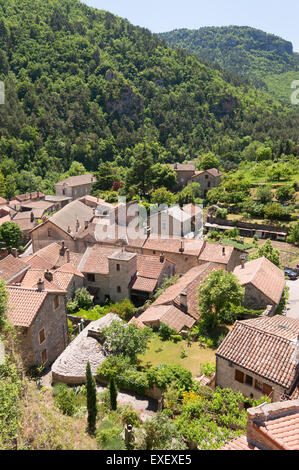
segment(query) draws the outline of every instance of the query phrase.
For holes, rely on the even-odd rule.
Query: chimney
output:
[[[181,308],[183,308],[186,312],[187,310],[187,306],[188,308],[187,301],[187,293],[185,292],[181,292],[180,295],[180,304]]]
[[[32,193],[29,194],[30,200],[32,199]]]
[[[65,247],[65,243],[63,240],[61,243],[60,254],[60,256],[64,256],[66,248]]]
[[[184,253],[184,249],[183,240],[181,240],[181,246],[179,250],[179,251],[181,254]]]
[[[80,223],[78,218],[77,217],[76,224],[76,232],[78,232],[80,227]]]
[[[18,250],[16,248],[12,248],[11,251],[12,256],[16,258],[17,258],[18,254]]]
[[[45,279],[50,282],[54,281],[53,280],[53,273],[51,271],[47,270],[46,270],[44,274]]]
[[[87,229],[89,225],[89,221],[85,221],[84,224],[85,229]]]
[[[68,263],[70,263],[70,252],[68,248],[66,251],[67,264]]]
[[[44,290],[44,281],[40,278],[37,283],[37,290],[40,292]]]
[[[34,216],[33,211],[31,211],[30,218],[30,219],[33,224],[34,220]]]
[[[40,195],[39,191],[37,191],[37,199],[39,199]]]
[[[165,258],[163,251],[160,255],[160,262],[163,263],[164,263],[165,259]]]
[[[174,164],[174,169],[177,169],[178,167],[177,163]]]
[[[225,256],[226,254],[225,247],[222,247],[222,255]]]
[[[67,231],[69,233],[71,233],[71,230],[70,226],[68,226]]]
[[[240,256],[241,262],[241,269],[245,269],[245,264],[246,256],[247,255],[243,254]]]

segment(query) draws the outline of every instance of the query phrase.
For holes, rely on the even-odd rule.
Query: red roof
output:
[[[261,317],[256,319],[241,321],[237,321],[218,349],[216,355],[223,358],[279,385],[288,390],[294,381],[296,374],[296,366],[294,361],[295,343],[299,330],[299,320],[279,316],[271,317]]]
[[[29,266],[19,258],[17,258],[11,255],[8,255],[7,257],[0,261],[0,277],[1,277],[7,282],[8,282],[23,272],[25,273],[29,268]]]
[[[16,326],[30,327],[37,314],[43,303],[48,294],[46,291],[40,292],[36,290],[10,286],[7,288],[8,292],[8,315],[7,313],[8,320]]]

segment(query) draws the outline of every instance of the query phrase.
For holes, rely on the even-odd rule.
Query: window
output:
[[[88,282],[95,282],[95,274],[87,274],[87,278]]]
[[[42,362],[47,362],[48,357],[47,355],[47,351],[46,349],[42,351]]]
[[[247,375],[246,375],[245,379],[245,383],[250,386],[254,385],[253,384],[253,378],[251,376]]]
[[[235,380],[239,382],[240,383],[244,383],[244,373],[238,370],[235,370]]]
[[[55,296],[54,301],[54,309],[57,309],[59,305],[59,296]]]
[[[257,380],[255,380],[255,389],[260,390],[258,391],[262,391],[263,389],[263,385],[261,381]]]
[[[50,229],[48,229],[48,237],[51,237],[52,235],[52,230]]]
[[[267,396],[270,396],[273,391],[272,387],[264,383],[262,389],[263,394]]]
[[[121,293],[121,287],[119,286],[117,286],[117,292],[120,293]]]
[[[120,271],[120,264],[117,264],[116,267],[117,271]]]
[[[39,333],[39,341],[41,345],[45,340],[45,331],[43,328]]]

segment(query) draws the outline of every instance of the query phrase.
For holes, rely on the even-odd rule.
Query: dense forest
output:
[[[183,50],[174,49],[149,31],[111,14],[88,7],[76,0],[0,0],[0,80],[4,80],[6,95],[5,105],[0,105],[0,195],[8,197],[17,192],[25,192],[39,188],[45,192],[53,191],[53,184],[60,179],[74,161],[84,165],[87,171],[97,170],[99,162],[115,162],[119,168],[129,168],[142,143],[146,143],[154,162],[181,162],[192,159],[203,153],[211,151],[220,156],[223,162],[239,162],[248,146],[257,144],[272,148],[274,159],[285,153],[295,153],[298,137],[299,116],[287,109],[263,91],[259,91],[237,76],[212,67]]]
[[[182,48],[223,68],[248,79],[256,86],[264,89],[285,103],[290,104],[291,86],[292,81],[299,78],[299,54],[294,52],[292,43],[274,35],[250,27],[228,26],[226,27],[203,27],[197,30],[180,29],[158,35],[171,46]]]

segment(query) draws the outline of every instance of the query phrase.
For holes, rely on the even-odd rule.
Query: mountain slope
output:
[[[299,71],[299,54],[293,52],[293,46],[291,42],[286,41],[281,38],[250,27],[230,26],[226,27],[204,27],[197,30],[180,29],[158,35],[170,45],[183,48],[198,56],[203,57],[225,69],[229,69],[251,80],[251,82],[260,87],[264,87],[278,98],[289,104],[291,92],[290,85],[293,80],[298,79]],[[274,85],[278,80],[283,90]]]
[[[47,191],[45,180],[52,182],[75,160],[83,163],[88,170],[96,170],[99,160],[117,160],[119,165],[128,166],[135,144],[146,140],[155,145],[157,161],[183,161],[211,149],[222,155],[236,154],[253,140],[265,141],[271,137],[280,149],[280,141],[297,141],[298,117],[294,117],[282,106],[266,94],[235,80],[227,82],[225,74],[206,65],[187,53],[170,48],[147,30],[133,26],[127,21],[106,12],[93,9],[75,0],[0,0],[0,79],[4,80],[6,89],[6,104],[0,106],[0,167],[6,178],[12,175],[19,190],[27,191],[38,185]],[[20,175],[20,170],[28,172]]]

